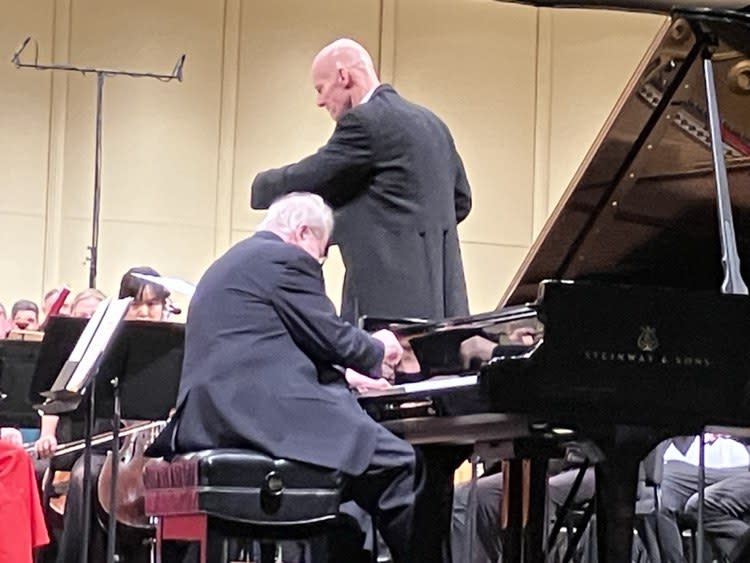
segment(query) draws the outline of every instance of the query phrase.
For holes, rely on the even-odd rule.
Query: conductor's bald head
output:
[[[352,39],[341,38],[323,47],[315,57],[312,64],[312,80],[317,93],[316,102],[319,107],[325,107],[334,120],[338,120],[344,112],[359,104],[367,93],[379,84],[378,79],[371,56],[364,47]]]

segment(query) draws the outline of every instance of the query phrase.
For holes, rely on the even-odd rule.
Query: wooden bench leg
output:
[[[160,531],[156,532],[159,544],[159,554],[161,550],[161,540],[172,540],[195,541],[199,542],[200,546],[200,563],[208,563],[209,560],[207,556],[208,542],[207,517],[205,514],[181,514],[177,515],[170,515],[160,516]]]

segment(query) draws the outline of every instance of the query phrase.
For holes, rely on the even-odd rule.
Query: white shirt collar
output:
[[[376,86],[374,86],[365,94],[359,104],[363,104],[369,101],[378,86],[377,84]]]

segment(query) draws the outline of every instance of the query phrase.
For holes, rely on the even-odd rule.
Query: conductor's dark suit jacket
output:
[[[300,248],[287,243],[271,232],[261,231],[234,246],[205,272],[190,303],[186,329],[185,354],[177,404],[175,450],[185,452],[218,447],[254,447],[271,455],[338,469],[353,475],[361,474],[370,462],[375,446],[377,424],[363,412],[340,376],[335,383],[321,384],[318,376],[335,364],[353,368],[364,373],[377,373],[384,354],[383,344],[340,319],[325,294],[321,269],[316,260]]]
[[[342,302],[342,316],[350,321],[361,315],[439,318],[468,314],[468,302],[456,226],[470,213],[471,193],[462,162],[446,125],[430,111],[404,99],[389,85],[381,85],[374,92],[370,100],[351,109],[341,116],[329,141],[314,154],[294,164],[260,173],[252,184],[251,203],[253,208],[265,208],[280,195],[295,191],[310,191],[320,195],[337,211],[333,239],[339,246],[346,269]]]

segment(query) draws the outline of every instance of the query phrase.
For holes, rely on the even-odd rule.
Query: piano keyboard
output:
[[[359,394],[358,398],[369,398],[398,395],[424,393],[424,392],[439,391],[477,385],[478,379],[478,375],[471,375],[469,376],[446,376],[434,377],[428,380],[412,383],[396,385],[384,390],[374,390]]]

